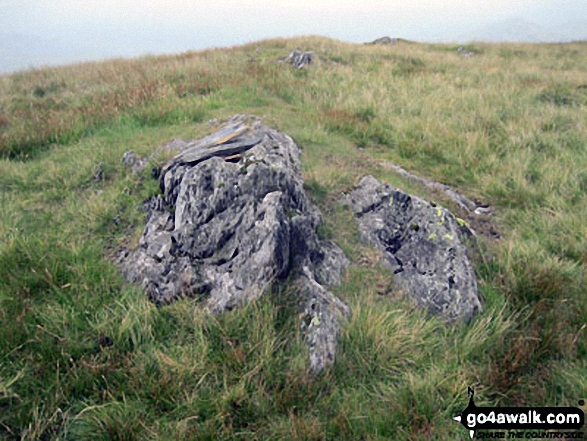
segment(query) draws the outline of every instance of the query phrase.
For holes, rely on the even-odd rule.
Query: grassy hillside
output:
[[[574,405],[587,394],[587,43],[544,45],[478,45],[465,48],[477,54],[471,58],[460,58],[456,46],[401,43],[391,47],[355,45],[314,37],[261,42],[230,49],[36,70],[0,76],[0,438],[11,439],[468,439],[465,430],[451,419],[467,406],[466,386],[475,387],[478,405]],[[291,135],[303,150],[305,186],[326,217],[320,233],[335,240],[353,261],[336,293],[350,305],[354,314],[344,331],[336,366],[316,380],[306,375],[306,352],[288,288],[277,290],[256,303],[215,318],[202,313],[190,298],[157,310],[136,287],[126,285],[108,257],[118,246],[136,244],[145,218],[138,208],[143,200],[159,190],[147,171],[137,176],[122,167],[121,154],[130,149],[145,155],[173,138],[195,138],[211,132],[207,120],[227,118],[236,113],[251,113]],[[496,212],[491,221],[502,239],[482,238],[474,260],[486,311],[466,327],[449,327],[417,310],[393,284],[374,251],[360,244],[352,215],[335,202],[365,173],[456,209],[449,201],[378,166],[387,159],[419,175],[452,185],[467,196],[491,204]],[[322,61],[306,70],[296,70],[275,61],[297,47],[316,51]]]

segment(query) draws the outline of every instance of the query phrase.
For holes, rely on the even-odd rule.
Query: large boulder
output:
[[[410,295],[418,306],[422,307],[435,314],[440,314],[448,322],[462,320],[469,321],[482,307],[479,298],[475,275],[466,247],[460,238],[472,235],[465,224],[444,208],[415,196],[411,196],[396,188],[380,183],[372,176],[365,176],[351,193],[345,196],[344,202],[351,206],[358,221],[362,238],[380,251],[384,257],[384,261],[391,269],[394,283]]]
[[[297,289],[301,309],[300,314],[310,348],[310,369],[317,373],[333,362],[341,319],[349,314],[349,308],[326,289],[328,285],[339,283],[341,271],[348,262],[341,250],[331,242],[318,238],[316,229],[322,221],[320,212],[309,200],[303,189],[298,147],[290,137],[266,126],[257,120],[246,122],[243,117],[209,136],[191,143],[161,169],[159,176],[161,193],[150,200],[146,226],[137,250],[127,253],[122,264],[124,274],[129,281],[141,284],[151,300],[158,304],[164,304],[184,296],[199,298],[212,313],[221,313],[255,299],[268,292],[273,283],[289,279]]]
[[[378,45],[393,45],[397,44],[398,40],[397,38],[393,38],[386,36],[378,38],[377,39],[371,42],[365,44]]]

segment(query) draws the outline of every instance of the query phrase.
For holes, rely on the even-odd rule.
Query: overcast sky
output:
[[[58,0],[0,0],[0,72],[47,64],[54,64],[111,57],[180,52],[185,50],[234,45],[265,38],[315,34],[353,42],[369,41],[384,35],[424,41],[461,41],[481,29],[508,19],[521,19],[544,26],[562,28],[570,22],[577,28],[581,20],[587,21],[587,0],[364,0],[360,2],[352,0]]]

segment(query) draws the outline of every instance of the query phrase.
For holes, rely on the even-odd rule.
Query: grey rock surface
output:
[[[342,317],[348,318],[351,310],[339,299],[331,293],[313,278],[309,270],[304,268],[305,277],[303,276],[298,279],[298,292],[303,300],[301,316],[302,322],[302,328],[305,332],[310,354],[310,366],[313,371],[320,371],[334,362],[339,332],[340,321]]]
[[[345,196],[344,202],[351,206],[358,220],[361,237],[381,252],[387,265],[391,268],[394,284],[408,293],[419,307],[425,308],[433,314],[439,314],[448,322],[463,320],[468,321],[482,309],[473,268],[469,258],[467,249],[461,239],[471,234],[467,227],[461,224],[448,210],[417,197],[409,195],[396,188],[380,183],[372,176],[365,176],[351,193]]]
[[[123,164],[126,168],[130,168],[133,173],[137,173],[143,170],[146,166],[148,162],[148,158],[141,157],[131,150],[125,152],[122,159]]]
[[[310,51],[300,51],[298,48],[289,54],[289,56],[285,58],[285,61],[299,69],[309,65],[315,62],[317,58],[316,52]]]
[[[397,38],[391,38],[387,36],[383,37],[381,37],[367,44],[378,45],[395,45],[397,42]]]
[[[138,248],[126,254],[121,263],[127,280],[141,284],[152,301],[162,305],[184,296],[198,297],[212,313],[224,312],[263,295],[273,283],[290,279],[298,288],[299,301],[310,350],[310,370],[318,373],[334,360],[341,321],[349,314],[349,308],[327,290],[326,286],[340,282],[340,273],[349,262],[336,245],[317,236],[316,229],[322,221],[320,212],[308,199],[303,188],[298,148],[291,138],[256,121],[248,125],[240,117],[212,135],[191,143],[162,168],[159,179],[162,194],[150,199],[147,223]]]
[[[94,181],[99,182],[103,181],[105,177],[105,170],[106,166],[104,162],[100,162],[94,169],[93,178]]]

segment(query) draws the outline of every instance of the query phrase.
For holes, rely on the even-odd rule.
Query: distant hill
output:
[[[587,39],[587,22],[580,21],[567,23],[560,26],[546,26],[521,18],[511,18],[485,26],[463,36],[462,40],[472,40],[492,42],[530,42],[534,43],[543,42],[562,42]]]
[[[64,63],[70,61],[68,57],[67,48],[54,39],[49,39],[36,35],[20,33],[6,32],[0,32],[0,73],[35,66]]]
[[[585,21],[580,21],[568,22],[562,25],[555,28],[558,32],[562,34],[571,40],[587,40],[587,20]]]

